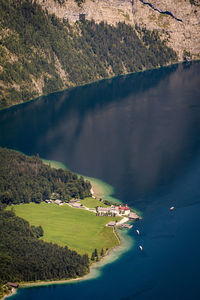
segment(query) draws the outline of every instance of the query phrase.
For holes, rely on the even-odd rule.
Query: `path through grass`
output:
[[[119,220],[119,217],[98,217],[93,213],[82,209],[72,208],[65,204],[61,206],[54,204],[47,204],[43,202],[39,205],[34,203],[15,205],[14,208],[17,216],[21,217],[30,222],[31,225],[37,226],[41,225],[44,230],[44,235],[43,239],[46,241],[56,243],[65,246],[65,245],[81,254],[88,253],[90,256],[96,247],[99,250],[108,248],[109,249],[119,244],[117,239],[111,227],[105,227],[105,224],[112,220]]]

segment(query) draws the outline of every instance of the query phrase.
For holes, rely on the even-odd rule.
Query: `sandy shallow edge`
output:
[[[133,244],[133,239],[127,235],[126,231],[118,232],[119,245],[110,249],[104,257],[100,261],[93,263],[90,267],[89,273],[81,277],[70,279],[47,281],[28,282],[20,283],[20,288],[25,288],[41,286],[45,286],[57,284],[63,284],[74,283],[80,281],[93,279],[98,278],[101,274],[102,267],[117,260],[121,255],[129,250]],[[92,190],[95,196],[98,197],[105,196],[109,196],[109,198],[114,199],[118,201],[119,200],[114,198],[110,195],[113,193],[113,188],[109,185],[100,180],[93,178],[83,176],[90,181],[92,185]],[[17,293],[17,289],[13,288],[11,293],[9,295],[5,295],[1,300],[5,299],[12,296]],[[56,167],[56,162],[48,161],[52,167]],[[59,167],[64,167],[64,165],[59,165]]]
[[[9,294],[2,297],[1,300],[3,300],[12,296],[17,293],[17,289],[13,288],[12,289],[10,294],[9,292]]]
[[[19,289],[21,288],[25,288],[41,286],[45,286],[59,284],[63,284],[74,283],[80,281],[89,280],[97,278],[101,275],[101,271],[102,267],[117,260],[121,255],[130,249],[133,243],[133,241],[130,237],[128,238],[125,233],[125,236],[121,235],[120,236],[120,245],[113,248],[108,251],[107,255],[106,255],[98,262],[93,263],[90,267],[90,272],[82,277],[71,279],[47,281],[45,281],[29,282],[21,283]],[[3,297],[2,300],[12,296],[17,293],[17,289],[12,288],[12,293]]]

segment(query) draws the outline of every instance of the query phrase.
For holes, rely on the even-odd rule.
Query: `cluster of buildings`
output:
[[[59,199],[54,200],[50,199],[46,199],[45,202],[48,203],[54,203],[58,205],[63,205],[63,202]]]
[[[121,202],[119,206],[113,206],[113,205],[110,207],[97,207],[97,214],[100,216],[110,215],[113,216],[126,216],[132,219],[136,219],[138,218],[137,214],[131,212],[130,209],[127,204],[124,206],[121,205]]]
[[[142,218],[135,213],[130,211],[130,209],[127,204],[124,206],[121,205],[121,202],[119,206],[113,206],[113,205],[110,207],[97,207],[97,215],[102,216],[123,216],[127,217],[131,220],[136,220]]]
[[[121,216],[127,217],[131,220],[141,219],[140,218],[136,213],[130,211],[130,209],[127,204],[124,206],[121,205],[121,202],[119,206],[110,205],[112,206],[106,207],[97,206],[96,211],[97,216],[114,216],[112,217]],[[67,204],[70,205],[71,207],[78,208],[83,208],[87,209],[80,201],[80,199],[73,199]],[[64,203],[62,200],[58,199],[48,199],[44,201],[47,203],[54,203],[58,205],[63,205]],[[52,196],[56,197],[59,194],[53,193]],[[88,210],[93,210],[95,213],[95,210],[94,209],[90,209]]]
[[[58,205],[63,205],[63,201],[62,201],[59,199],[57,199],[61,196],[60,195],[59,193],[53,193],[52,192],[51,197],[50,199],[46,199],[45,202],[48,203],[54,203]]]
[[[77,208],[81,208],[84,206],[80,203],[80,199],[74,199],[69,202],[70,206]],[[46,199],[45,202],[48,203],[53,203],[61,206],[62,205],[65,203],[67,203],[59,199]],[[56,194],[54,193],[51,195],[55,196]]]

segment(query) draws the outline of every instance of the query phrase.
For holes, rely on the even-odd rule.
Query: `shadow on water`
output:
[[[78,124],[76,124],[75,133],[79,132],[84,120],[90,112],[95,112],[103,109],[111,103],[121,101],[131,95],[136,95],[158,84],[158,82],[171,74],[177,69],[177,64],[168,69],[161,69],[119,77],[108,80],[104,80],[88,85],[82,86],[64,91],[51,94],[39,98],[33,101],[16,106],[0,112],[1,125],[3,138],[1,140],[6,141],[6,137],[10,128],[3,128],[5,122],[11,121],[13,125],[16,125],[16,134],[20,129],[24,129],[24,123],[30,128],[31,132],[36,133],[40,136],[47,132],[50,126],[57,125],[66,121],[66,119],[74,113],[79,116]],[[38,132],[38,126],[40,129]]]
[[[116,197],[138,205],[142,202],[144,207],[153,201],[154,194],[158,192],[162,195],[169,185],[174,185],[195,158],[199,151],[200,139],[196,138],[200,132],[199,111],[200,106],[199,101],[200,95],[198,87],[200,80],[199,63],[188,64],[176,65],[169,67],[102,81],[92,84],[41,97],[36,101],[31,102],[0,112],[0,125],[1,131],[0,144],[23,152],[27,154],[34,154],[39,153],[41,157],[63,162],[73,170],[80,173],[102,179],[116,187]]]
[[[140,289],[136,291],[127,297],[123,298],[122,300],[130,300],[135,299],[149,291],[153,289],[156,285],[155,281],[154,283],[150,283],[146,284]]]
[[[120,300],[139,299],[186,300],[199,298],[199,261],[200,243],[199,234],[200,228],[199,217],[200,207],[199,203],[200,195],[200,108],[200,62],[189,64],[185,64],[108,80],[43,97],[38,100],[4,111],[0,111],[0,126],[1,130],[0,145],[19,150],[27,154],[39,154],[44,158],[62,162],[78,173],[102,179],[115,187],[116,197],[143,210],[143,220],[135,224],[128,234],[135,242],[128,251],[113,263],[103,266],[101,277],[73,284],[20,290],[14,298],[22,300],[33,299],[61,299],[115,299]],[[139,244],[143,246],[144,252],[139,251]],[[136,229],[140,231],[140,236],[136,235]],[[175,206],[174,211],[170,210],[170,206]]]

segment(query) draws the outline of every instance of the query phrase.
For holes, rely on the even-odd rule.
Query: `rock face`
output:
[[[195,6],[191,4],[189,0],[169,0],[165,1],[159,0],[153,0],[151,1],[134,1],[136,5],[135,20],[137,24],[144,25],[149,29],[157,29],[164,32],[169,34],[168,45],[176,51],[178,55],[181,61],[188,51],[191,55],[192,59],[199,58],[200,48],[200,7]],[[152,3],[153,8],[147,4],[143,3]],[[166,12],[171,13],[166,15]]]
[[[36,0],[42,7],[43,9],[47,9],[50,14],[54,13],[57,17],[67,19],[71,24],[79,19],[82,14],[89,20],[94,19],[96,23],[103,21],[113,25],[119,22],[124,22],[133,26],[137,25],[136,24],[151,30],[158,30],[161,37],[167,39],[168,46],[174,49],[177,53],[180,61],[185,57],[189,59],[200,59],[200,6],[191,4],[190,0],[107,0],[87,0],[80,6],[73,0],[65,0],[61,1],[55,0]]]
[[[102,21],[106,22],[110,24],[114,24],[118,22],[124,22],[133,24],[132,4],[132,0],[86,0],[79,7],[75,1],[76,0],[64,0],[62,5],[58,3],[60,2],[53,0],[36,0],[36,2],[40,4],[44,9],[46,8],[51,14],[55,13],[56,16],[60,18],[64,18],[69,20],[69,22],[74,22],[79,20],[79,14],[84,14],[87,20],[94,19],[96,23]]]

